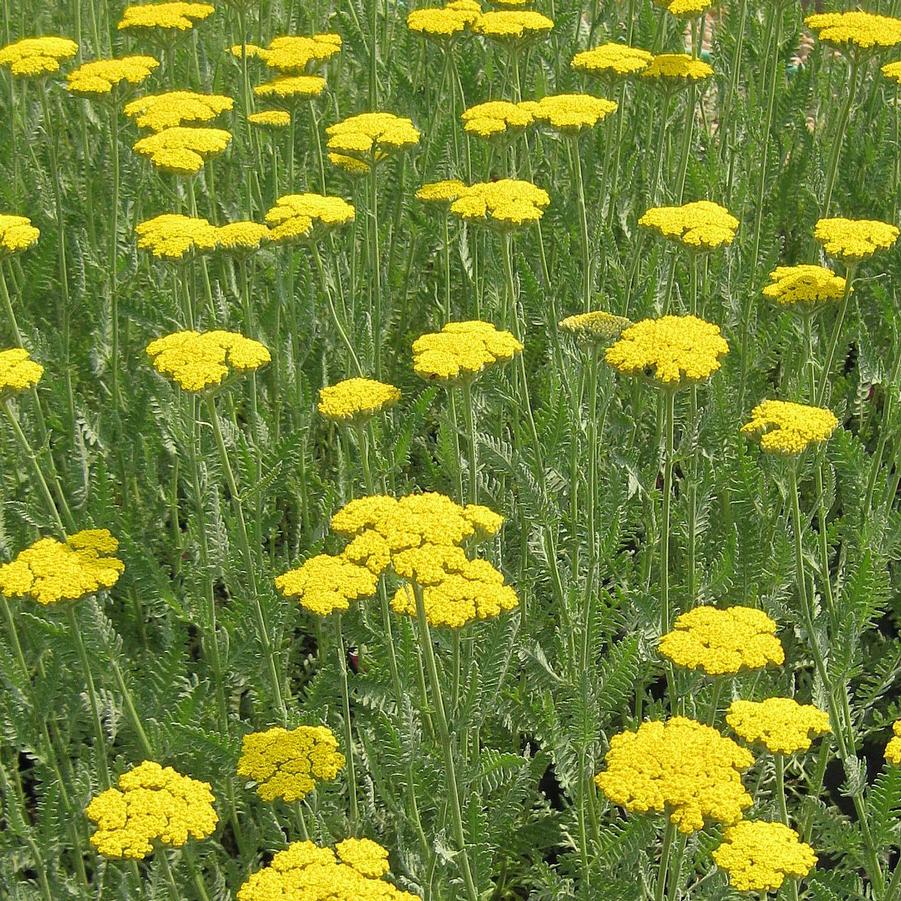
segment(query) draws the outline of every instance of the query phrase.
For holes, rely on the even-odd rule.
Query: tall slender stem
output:
[[[381,375],[381,355],[380,350],[383,338],[381,330],[382,309],[381,311],[382,294],[381,255],[380,249],[378,199],[377,165],[374,156],[370,163],[370,216],[368,220],[371,231],[371,248],[373,272],[371,286],[371,296],[372,300],[370,308],[375,376],[377,380]],[[375,7],[375,0],[372,0],[372,6]]]
[[[114,412],[118,417],[121,413],[121,401],[119,389],[119,327],[117,266],[118,262],[118,223],[120,194],[119,109],[114,90],[113,101],[109,107],[113,172],[113,194],[110,215],[110,261],[109,265],[111,336],[111,390]]]
[[[468,502],[474,504],[478,503],[479,496],[478,449],[478,437],[476,432],[473,405],[471,380],[465,379],[462,384],[463,404],[468,440],[469,458],[469,481]]]
[[[669,563],[670,552],[671,504],[673,473],[675,403],[675,390],[666,390],[663,397],[664,411],[664,468],[662,516],[660,536],[661,621],[660,626],[661,634],[665,634],[671,630],[672,622],[672,614],[670,598]]]
[[[583,173],[578,135],[574,134],[570,141],[572,161],[572,167],[576,185],[580,219],[580,230],[582,265],[582,290],[583,312],[589,312],[591,305],[591,292],[592,280],[589,231],[586,204]]]
[[[851,64],[846,99],[841,111],[836,130],[836,134],[832,144],[830,160],[823,200],[822,216],[825,217],[829,215],[841,152],[852,106],[857,92],[857,79],[859,67],[859,60],[857,54],[851,49]]]
[[[347,779],[350,807],[350,834],[355,836],[359,825],[359,816],[355,770],[355,766],[352,723],[350,713],[350,701],[346,657],[343,636],[341,616],[339,612],[335,617],[334,623],[337,659],[341,684],[343,708],[343,727],[346,750],[347,770]]]
[[[667,876],[672,847],[676,831],[676,827],[666,811],[664,813],[666,820],[659,864],[657,880],[655,887],[654,901],[664,901],[666,894]]]
[[[824,403],[828,391],[830,374],[846,314],[849,306],[853,283],[857,268],[857,263],[848,264],[846,275],[845,291],[834,326],[826,359],[822,372],[821,381],[815,402],[819,407]]]
[[[2,258],[0,258],[0,299],[2,299],[8,321],[9,326],[14,338],[15,345],[20,348],[25,347],[20,331],[14,309],[12,303],[4,270]]]

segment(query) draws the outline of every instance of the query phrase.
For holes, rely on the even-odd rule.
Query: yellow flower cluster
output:
[[[366,378],[350,378],[321,389],[317,409],[322,416],[336,422],[359,424],[397,403],[401,395],[400,391],[392,385]]]
[[[523,346],[510,332],[496,329],[494,325],[476,320],[472,321],[447,323],[440,332],[423,334],[413,344],[413,369],[422,378],[446,382],[472,381],[496,363],[508,361],[523,350]]]
[[[901,61],[895,61],[881,66],[881,71],[883,76],[897,84],[901,84]]]
[[[715,72],[709,64],[688,54],[672,53],[655,55],[648,66],[641,73],[641,77],[646,78],[682,82],[686,84],[703,80],[712,76]]]
[[[533,105],[533,114],[536,120],[543,121],[553,128],[565,133],[577,133],[585,128],[593,127],[618,108],[616,102],[586,94],[560,94],[546,96]]]
[[[846,12],[835,12],[817,13],[806,17],[804,23],[825,43],[843,49],[850,45],[864,49],[893,47],[901,43],[901,19],[854,10]]]
[[[237,901],[284,901],[288,899],[304,899],[308,901],[417,901],[416,896],[398,889],[383,879],[388,872],[387,850],[369,839],[349,838],[339,842],[334,850],[317,846],[310,841],[292,842],[287,849],[277,852],[268,866],[250,876],[238,890]]]
[[[640,225],[657,231],[665,238],[676,241],[693,250],[712,250],[731,244],[734,239],[739,223],[725,208],[715,203],[705,200],[688,203],[681,206],[650,208],[639,220]]]
[[[357,114],[326,128],[328,150],[333,154],[350,158],[367,165],[377,163],[395,153],[418,144],[421,135],[410,119],[383,112]]]
[[[124,569],[123,562],[113,555],[118,549],[118,541],[105,529],[82,530],[70,536],[63,542],[53,538],[40,539],[17,555],[12,562],[0,566],[0,592],[11,597],[28,597],[45,606],[82,598],[115,585]]]
[[[659,5],[675,16],[687,18],[699,16],[707,10],[711,5],[710,0],[654,0]]]
[[[498,100],[478,104],[465,110],[461,116],[465,131],[469,134],[484,138],[492,138],[512,132],[519,132],[533,123],[534,119],[532,111],[534,104],[530,102],[515,103],[510,101]]]
[[[334,612],[344,612],[349,609],[350,603],[370,597],[376,592],[378,576],[364,566],[352,561],[341,555],[320,554],[306,560],[301,566],[278,576],[275,580],[276,588],[286,597],[295,598],[303,608],[318,616],[326,616]]]
[[[770,664],[781,665],[784,661],[784,650],[776,635],[777,625],[763,610],[741,606],[733,606],[721,609],[706,605],[696,607],[677,618],[672,631],[662,636],[659,645],[660,653],[677,665],[690,669],[699,670],[711,676],[734,675],[742,671],[760,669]]]
[[[579,338],[594,341],[609,341],[614,340],[620,336],[624,329],[632,324],[631,320],[605,311],[592,311],[587,313],[577,314],[566,318],[559,322],[559,328]]]
[[[77,54],[79,48],[77,43],[67,38],[52,36],[23,39],[0,48],[0,68],[9,68],[13,76],[21,77],[35,77],[59,72],[61,62],[71,59]]]
[[[91,843],[104,857],[115,858],[143,859],[153,852],[155,842],[167,847],[183,847],[190,838],[203,839],[212,834],[219,818],[213,806],[214,798],[209,784],[181,774],[170,767],[163,767],[154,762],[146,761],[119,777],[117,788],[110,788],[93,798],[85,810],[86,816],[98,826],[97,830],[91,837]]]
[[[467,187],[451,204],[450,211],[462,219],[491,226],[503,230],[507,230],[539,222],[550,200],[547,192],[528,181],[505,178],[497,181],[477,183]]]
[[[827,440],[838,425],[838,420],[830,410],[818,407],[777,400],[766,400],[753,409],[750,421],[741,427],[741,432],[759,443],[763,451],[794,456],[802,453],[810,446]]]
[[[289,126],[291,122],[291,116],[289,112],[282,110],[264,110],[248,114],[247,120],[250,124],[262,127],[266,127],[281,128]]]
[[[180,214],[163,214],[138,224],[135,228],[138,239],[138,247],[150,251],[156,258],[175,261],[183,259],[190,251],[207,252],[214,250],[217,244],[217,229],[204,218],[191,217]]]
[[[24,390],[34,387],[42,377],[44,369],[42,365],[32,360],[27,350],[20,348],[14,348],[0,351],[0,400],[6,394]]]
[[[244,253],[254,251],[271,239],[271,230],[265,225],[248,220],[239,220],[216,228],[216,249],[239,253]]]
[[[817,858],[811,846],[801,841],[797,832],[782,823],[747,820],[725,829],[723,842],[711,853],[716,865],[728,875],[730,884],[739,891],[766,893],[779,891],[786,878],[802,879],[816,866]]]
[[[901,720],[897,720],[893,725],[893,736],[886,745],[885,752],[885,757],[888,763],[897,766],[901,766]]]
[[[192,29],[196,23],[205,20],[215,11],[213,6],[205,3],[187,2],[164,2],[130,6],[125,9],[117,26],[120,30],[136,28],[141,29],[160,29],[176,31],[186,31]]]
[[[312,193],[284,195],[278,198],[276,206],[269,210],[265,217],[267,223],[272,229],[272,239],[277,242],[287,242],[314,238],[331,230],[350,223],[355,219],[355,207],[341,198]]]
[[[533,10],[502,10],[483,13],[472,25],[475,33],[494,40],[511,43],[520,43],[546,35],[554,28],[554,21]]]
[[[243,372],[255,370],[270,362],[271,357],[267,348],[259,342],[236,333],[220,330],[202,333],[194,331],[179,331],[155,340],[147,344],[146,351],[158,373],[171,378],[185,390],[195,392],[220,385],[232,371]]]
[[[633,813],[668,812],[670,820],[684,835],[701,830],[706,820],[732,825],[741,820],[743,810],[751,805],[752,799],[742,784],[741,773],[754,763],[751,753],[711,727],[678,715],[664,722],[657,721],[645,722],[635,732],[627,731],[613,736],[605,758],[606,770],[594,777],[598,788],[614,803]]]
[[[450,204],[466,190],[466,185],[458,179],[448,179],[422,185],[415,194],[416,199],[428,203]]]
[[[899,235],[899,229],[894,225],[876,220],[854,220],[843,218],[824,218],[817,222],[815,228],[815,237],[824,247],[827,254],[846,262],[856,262],[871,256],[881,249],[887,249],[895,243]]]
[[[608,74],[616,76],[638,75],[648,68],[654,58],[651,53],[643,49],[611,42],[576,54],[572,61],[572,68],[593,74]]]
[[[178,90],[152,95],[144,96],[128,103],[123,109],[125,115],[134,120],[138,127],[158,132],[183,125],[209,122],[221,114],[233,109],[234,101],[231,97],[215,94],[205,94],[182,90]]]
[[[345,757],[338,749],[337,741],[331,730],[323,726],[300,726],[290,731],[280,727],[244,735],[242,742],[242,751],[237,767],[237,774],[256,783],[256,791],[263,800],[270,802],[279,798],[290,803],[301,799],[314,790],[317,782],[334,780],[345,764]]]
[[[791,754],[809,749],[813,738],[831,732],[828,714],[811,705],[803,705],[788,697],[772,697],[759,702],[737,699],[731,703],[725,719],[736,734],[749,743],[763,745],[771,754]]]
[[[625,329],[618,340],[605,351],[606,362],[619,372],[626,375],[647,377],[668,388],[675,388],[706,380],[720,368],[720,359],[728,353],[729,347],[717,326],[691,315],[671,316],[643,320]]]
[[[282,101],[287,103],[317,97],[323,92],[327,84],[323,77],[316,75],[284,75],[262,84],[254,87],[254,94],[259,97],[266,98],[275,101]]]
[[[33,226],[29,218],[15,215],[0,214],[0,257],[24,251],[33,246],[40,237],[40,231]]]
[[[75,94],[90,96],[100,96],[109,94],[123,81],[132,85],[140,84],[150,76],[153,71],[159,67],[159,61],[150,56],[129,56],[120,58],[97,60],[83,64],[67,76],[67,86],[69,91]]]
[[[261,59],[271,68],[283,73],[299,74],[305,71],[310,63],[323,63],[341,51],[342,39],[340,35],[332,33],[324,33],[310,36],[299,36],[291,35],[275,37],[266,48],[258,50],[255,55]]]
[[[460,35],[469,30],[481,15],[481,5],[475,0],[454,0],[443,7],[417,9],[407,15],[407,26],[412,31],[434,40],[445,41]]]
[[[134,146],[135,151],[150,160],[152,164],[164,171],[176,174],[189,175],[195,174],[201,170],[206,160],[225,151],[231,140],[231,134],[225,130],[213,128],[201,128],[177,126],[165,129],[137,141]]]
[[[778,267],[769,274],[770,284],[763,288],[763,295],[784,306],[797,305],[806,309],[810,309],[824,302],[843,299],[846,287],[846,279],[837,275],[828,268],[817,265],[796,265],[787,267]]]

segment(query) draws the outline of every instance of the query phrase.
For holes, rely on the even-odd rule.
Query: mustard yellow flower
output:
[[[172,379],[184,390],[196,392],[219,386],[230,374],[253,371],[270,362],[271,358],[269,351],[262,343],[232,332],[216,330],[203,333],[192,331],[179,331],[150,342],[145,349],[157,372]]]
[[[641,74],[650,65],[654,57],[650,52],[642,49],[612,42],[575,54],[571,64],[574,69],[597,75],[609,75],[623,77]]]
[[[353,176],[357,176],[368,175],[371,170],[369,164],[356,158],[341,154],[330,152],[327,155],[330,162],[335,166]]]
[[[271,68],[283,73],[299,74],[304,72],[310,64],[325,62],[341,51],[342,39],[340,35],[332,33],[325,33],[308,36],[287,35],[274,38],[266,48],[258,51],[256,55]]]
[[[818,407],[777,400],[766,400],[753,409],[750,421],[741,427],[741,432],[759,443],[763,451],[788,455],[798,455],[811,446],[828,440],[839,423],[831,410]]]
[[[521,43],[547,35],[554,27],[553,20],[537,12],[530,10],[501,10],[484,13],[473,23],[473,31],[482,36],[507,43]]]
[[[181,214],[163,214],[138,224],[135,228],[138,239],[137,246],[141,249],[149,250],[157,259],[177,261],[183,259],[190,251],[207,252],[216,249],[219,231],[204,218],[186,216]]]
[[[447,179],[422,185],[415,194],[416,199],[426,203],[439,203],[448,205],[458,198],[467,186],[459,179]]]
[[[377,576],[365,567],[353,562],[342,555],[335,556],[320,554],[305,561],[301,566],[278,576],[275,580],[276,588],[287,597],[296,599],[303,608],[319,616],[326,616],[334,612],[344,612],[349,609],[350,602],[374,596],[377,585]]]
[[[315,789],[317,782],[334,780],[345,764],[345,759],[331,730],[323,726],[300,726],[292,730],[277,727],[245,735],[242,740],[242,752],[237,765],[237,775],[253,781],[258,795],[264,800],[269,802],[280,799],[290,803],[300,800]]]
[[[547,192],[528,181],[506,178],[493,182],[477,183],[467,187],[451,205],[450,211],[462,219],[490,226],[502,230],[509,230],[539,222],[550,200]]]
[[[40,236],[40,231],[33,226],[30,219],[23,216],[0,214],[0,257],[24,251],[35,245]]]
[[[895,225],[876,220],[854,220],[843,218],[823,218],[816,223],[814,234],[817,241],[822,244],[827,254],[848,263],[853,263],[868,258],[880,250],[889,248],[898,240],[899,230]]]
[[[264,49],[258,45],[251,43],[239,43],[229,47],[228,52],[237,60],[258,58]]]
[[[6,395],[34,387],[42,377],[44,369],[42,365],[32,360],[27,350],[20,348],[15,348],[0,351],[0,400]]]
[[[106,528],[78,531],[63,542],[53,538],[40,539],[17,555],[11,563],[0,565],[0,592],[10,597],[28,597],[45,606],[79,599],[115,585],[124,569],[123,562],[113,555],[118,550],[118,542]]]
[[[639,219],[639,224],[656,231],[665,238],[676,241],[693,250],[714,250],[732,243],[739,224],[738,220],[723,207],[710,201],[702,200],[681,205],[651,208]]]
[[[415,146],[420,141],[420,133],[414,126],[410,119],[397,116],[390,113],[375,112],[355,115],[326,128],[328,150],[335,153],[360,160],[368,165],[378,162],[401,150]]]
[[[132,29],[161,29],[165,31],[187,31],[192,29],[196,23],[207,19],[215,10],[211,4],[191,2],[164,2],[130,6],[125,9],[117,26],[119,30]]]
[[[631,320],[605,311],[592,311],[567,317],[559,322],[560,329],[573,335],[578,338],[590,341],[609,341],[614,340],[620,336],[624,329],[632,324]]]
[[[675,16],[685,18],[691,18],[699,16],[712,6],[711,0],[655,0],[656,4],[662,7]]]
[[[720,359],[729,352],[729,347],[717,326],[692,315],[644,319],[625,329],[618,340],[605,351],[606,362],[622,374],[647,377],[668,388],[676,388],[706,380],[720,368]]]
[[[664,722],[644,722],[635,732],[627,731],[613,736],[605,758],[606,770],[595,777],[596,784],[612,803],[623,807],[631,813],[668,812],[670,820],[684,835],[701,830],[706,820],[732,825],[741,820],[744,810],[751,806],[752,799],[742,784],[742,772],[752,765],[753,757],[749,752],[711,727],[678,715]]]
[[[898,84],[901,84],[901,61],[895,61],[881,66],[881,71],[884,77]]]
[[[87,96],[101,96],[111,94],[115,88],[123,82],[135,86],[146,80],[159,65],[159,61],[150,56],[128,56],[120,58],[96,60],[82,65],[67,76],[67,88],[72,93]]]
[[[688,54],[676,53],[668,53],[654,56],[648,67],[641,72],[641,77],[658,80],[665,80],[669,82],[680,82],[684,84],[701,81],[711,77],[714,73],[712,67],[703,61]]]
[[[481,8],[477,3],[450,5],[445,7],[417,9],[409,13],[406,22],[410,31],[440,42],[448,41],[468,31],[481,14]]]
[[[397,387],[378,381],[365,378],[350,378],[321,389],[317,408],[321,416],[336,422],[359,424],[397,403],[401,395]]]
[[[325,79],[317,75],[284,75],[254,87],[254,94],[259,97],[265,98],[272,102],[283,101],[287,103],[318,97],[324,90],[326,86]]]
[[[97,830],[91,837],[91,844],[106,858],[142,859],[153,853],[155,844],[168,847],[183,847],[191,837],[200,840],[212,834],[218,821],[218,816],[213,805],[214,797],[209,784],[178,773],[171,767],[163,767],[154,762],[146,761],[119,777],[117,787],[108,789],[92,799],[85,810],[86,816],[98,826]]]
[[[282,110],[264,110],[257,112],[251,113],[247,116],[247,120],[250,124],[262,127],[284,128],[290,125],[292,116],[289,112]]]
[[[336,228],[349,224],[355,217],[355,207],[341,198],[312,193],[286,195],[279,197],[276,205],[266,213],[265,220],[272,230],[272,239],[277,242],[288,242],[300,240],[312,240]]]
[[[797,306],[803,309],[812,309],[825,302],[841,300],[844,296],[846,287],[846,279],[837,275],[828,268],[817,265],[797,265],[785,267],[778,267],[769,274],[770,284],[763,288],[763,295],[783,306]]]
[[[897,766],[901,766],[901,719],[893,723],[893,736],[886,745],[885,752],[886,761],[891,764]]]
[[[530,125],[535,120],[532,111],[533,104],[528,102],[518,103],[502,100],[497,100],[478,104],[465,110],[461,115],[465,131],[470,134],[484,138],[491,138],[521,131]]]
[[[77,43],[67,38],[52,36],[23,39],[0,48],[0,68],[8,68],[14,77],[36,77],[55,73],[59,71],[61,62],[71,59],[77,54],[79,48]]]
[[[272,238],[270,229],[265,225],[251,221],[244,220],[229,223],[216,229],[216,249],[241,253],[255,251]]]
[[[223,129],[184,127],[180,126],[166,129],[139,140],[134,144],[134,150],[139,154],[149,159],[153,165],[164,171],[186,175],[195,174],[201,170],[206,160],[225,151],[231,142],[231,134]]]
[[[458,381],[473,380],[494,364],[508,361],[523,350],[523,346],[510,332],[498,330],[491,324],[479,321],[448,322],[440,332],[421,335],[413,344],[413,369],[422,378],[452,383]]]
[[[816,33],[818,38],[825,43],[840,49],[845,49],[850,46],[866,50],[893,47],[901,44],[901,19],[856,10],[845,12],[832,12],[818,13],[807,16],[804,21],[807,26]]]
[[[617,109],[616,102],[586,94],[559,94],[546,96],[537,102],[533,111],[535,119],[546,123],[553,128],[564,133],[575,134],[585,128],[593,127]]]
[[[750,820],[745,820],[725,829],[723,842],[711,853],[714,861],[728,876],[730,884],[739,891],[758,892],[763,894],[779,891],[786,878],[802,879],[816,866],[817,858],[811,846],[801,841],[796,831],[781,823]]]
[[[732,702],[726,714],[726,721],[737,735],[749,743],[763,745],[770,753],[787,755],[808,750],[813,738],[829,733],[831,729],[828,714],[811,705],[800,704],[790,697],[772,697],[760,702],[737,699]]]
[[[211,121],[223,113],[233,109],[234,101],[231,97],[215,94],[206,94],[189,91],[177,90],[138,98],[126,104],[123,110],[126,116],[132,119],[138,127],[158,132],[184,125],[191,125],[205,123]]]

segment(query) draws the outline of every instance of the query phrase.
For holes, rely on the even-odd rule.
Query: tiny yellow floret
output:
[[[901,766],[901,720],[896,720],[893,725],[893,736],[886,745],[885,752],[886,761],[892,765],[897,766]]]

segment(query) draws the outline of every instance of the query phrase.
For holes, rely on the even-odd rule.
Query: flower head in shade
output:
[[[523,351],[523,346],[510,332],[496,329],[494,324],[477,321],[449,322],[439,332],[424,334],[413,342],[413,367],[416,374],[425,379],[452,383],[458,381],[473,380],[494,364],[508,361]]]
[[[709,251],[731,244],[740,222],[723,207],[710,201],[703,200],[689,203],[679,206],[650,208],[639,220],[639,224],[656,231],[665,238],[678,242],[692,250]]]
[[[410,119],[383,112],[357,114],[326,128],[328,150],[338,154],[360,160],[368,165],[382,160],[400,151],[414,146],[419,143],[420,133],[415,127]]]
[[[37,77],[58,72],[62,62],[72,59],[78,53],[78,44],[67,38],[52,36],[23,39],[0,48],[0,68],[8,68],[14,77]]]
[[[323,726],[300,726],[292,730],[277,727],[244,735],[242,742],[242,751],[237,767],[237,775],[255,781],[257,794],[265,801],[280,799],[290,803],[302,799],[313,790],[318,782],[334,780],[345,764],[345,759],[331,730]]]
[[[250,43],[239,43],[229,47],[228,50],[232,57],[238,60],[258,58],[264,49],[258,45]]]
[[[449,205],[466,190],[466,185],[458,179],[447,179],[422,185],[415,194],[416,199],[424,203]]]
[[[817,858],[811,846],[802,841],[796,831],[781,823],[755,820],[745,820],[725,829],[723,842],[711,853],[714,861],[728,876],[730,884],[737,890],[764,894],[779,891],[786,878],[802,879],[816,866]]]
[[[285,35],[274,38],[267,48],[260,50],[255,54],[271,68],[283,73],[297,74],[304,73],[309,65],[327,61],[341,51],[342,39],[340,35],[332,33],[325,33],[306,36]]]
[[[829,440],[839,421],[829,409],[777,400],[765,400],[753,409],[750,421],[741,427],[741,432],[759,443],[763,451],[787,455],[796,455],[802,453],[811,446]]]
[[[163,171],[184,175],[194,175],[202,169],[206,160],[225,151],[231,142],[231,132],[214,128],[172,127],[138,140],[134,146],[136,152],[150,160],[152,164]]]
[[[800,704],[790,697],[773,697],[760,702],[737,699],[731,703],[725,719],[735,733],[748,743],[763,745],[770,753],[787,755],[808,750],[813,739],[831,732],[829,715],[814,706]]]
[[[516,44],[546,36],[554,27],[553,20],[537,12],[530,10],[502,10],[483,13],[472,26],[475,33],[497,41]]]
[[[40,236],[40,231],[32,225],[31,220],[24,216],[0,214],[0,257],[24,251],[35,245]]]
[[[516,103],[504,100],[496,100],[481,103],[469,108],[462,113],[461,118],[464,124],[464,130],[469,134],[485,138],[491,138],[518,133],[533,123],[534,119],[532,112],[533,104],[528,102]]]
[[[711,0],[654,0],[658,5],[664,8],[674,16],[685,18],[693,18],[699,16],[709,9],[712,4]]]
[[[893,81],[897,84],[901,84],[901,61],[895,61],[881,66],[881,71],[884,77],[891,81]]]
[[[568,317],[559,322],[559,328],[581,340],[592,342],[608,342],[619,338],[624,329],[632,324],[631,320],[605,311],[593,311],[579,314]]]
[[[895,766],[901,766],[901,720],[897,720],[893,725],[893,736],[886,745],[885,752],[885,757],[887,762]]]
[[[182,847],[192,838],[200,840],[211,835],[219,819],[213,805],[214,797],[209,784],[181,774],[170,767],[163,767],[154,762],[146,761],[119,777],[117,787],[108,789],[92,799],[85,810],[86,816],[98,826],[97,830],[91,837],[91,844],[106,858],[142,859],[151,854],[155,846]]]
[[[124,564],[114,555],[118,548],[118,541],[105,529],[92,529],[74,533],[63,542],[53,538],[40,539],[17,555],[11,563],[0,565],[0,592],[10,597],[28,597],[45,606],[79,599],[115,585],[124,569]]]
[[[844,296],[846,288],[846,279],[837,275],[830,269],[817,265],[796,265],[785,267],[778,267],[769,274],[770,284],[763,288],[763,295],[773,300],[781,306],[796,306],[801,309],[810,310],[828,302],[841,300]]]
[[[271,240],[271,231],[266,225],[247,220],[229,223],[216,229],[216,249],[238,253],[244,253],[256,251],[264,244]]]
[[[137,245],[140,249],[149,250],[156,259],[175,261],[181,260],[190,252],[208,252],[216,249],[219,231],[204,218],[186,216],[181,214],[163,214],[138,224],[134,229],[138,237]]]
[[[290,242],[304,240],[313,240],[327,232],[353,222],[355,217],[355,208],[342,198],[312,193],[286,195],[279,197],[276,205],[266,213],[265,219],[272,231],[272,239],[277,242]]]
[[[687,84],[705,80],[714,74],[712,67],[705,62],[688,54],[676,53],[668,53],[654,56],[648,67],[641,72],[641,77],[675,83]]]
[[[203,333],[194,331],[178,331],[148,343],[146,350],[157,372],[172,379],[185,391],[197,392],[218,386],[231,374],[253,371],[270,362],[271,357],[267,348],[259,342],[236,333],[220,330],[216,330]]]
[[[368,175],[371,171],[370,165],[363,161],[354,157],[332,152],[328,152],[328,157],[329,161],[338,168],[352,176],[359,176]]]
[[[640,74],[650,65],[654,57],[651,53],[643,49],[611,42],[576,54],[572,61],[572,68],[592,74],[624,77]]]
[[[377,576],[367,568],[340,555],[319,554],[306,560],[301,566],[280,575],[275,580],[276,588],[287,597],[295,599],[305,609],[319,616],[326,616],[334,612],[346,612],[349,608],[350,602],[372,597],[377,588]]]
[[[657,721],[645,722],[635,732],[627,731],[614,736],[605,758],[606,769],[595,777],[596,784],[609,800],[632,813],[667,812],[672,823],[684,834],[700,831],[707,820],[730,825],[737,823],[753,800],[742,784],[742,772],[754,763],[751,753],[711,727],[678,715],[664,722]]]
[[[575,134],[586,128],[592,128],[618,108],[616,102],[586,94],[559,94],[546,96],[537,102],[533,109],[535,119],[544,122],[552,128],[564,133]]]
[[[67,76],[67,87],[70,92],[85,96],[102,96],[111,94],[122,82],[131,85],[137,85],[146,80],[159,65],[159,61],[150,56],[130,56],[116,59],[95,60],[84,64]]]
[[[326,84],[325,79],[317,75],[283,75],[265,83],[255,86],[253,90],[255,95],[275,103],[280,101],[288,104],[317,97],[324,91]]]
[[[397,387],[374,380],[365,378],[350,378],[321,389],[317,408],[320,415],[335,422],[357,424],[362,423],[397,403],[401,395]]]
[[[647,377],[668,388],[677,388],[709,379],[720,367],[720,359],[728,353],[729,347],[717,326],[692,315],[644,319],[625,329],[619,339],[604,352],[607,363],[622,374]]]
[[[117,26],[119,30],[134,29],[156,30],[161,29],[165,31],[182,32],[191,30],[195,24],[208,18],[216,10],[211,4],[191,2],[163,2],[129,6],[123,12],[122,17]]]
[[[264,110],[248,114],[247,121],[251,124],[260,127],[283,128],[289,126],[291,122],[291,114],[284,110]]]
[[[855,220],[843,218],[824,218],[817,222],[815,228],[815,238],[824,248],[827,254],[848,263],[853,263],[867,258],[879,251],[890,247],[898,240],[899,230],[895,225],[876,220]]]
[[[276,853],[269,865],[249,876],[237,892],[237,901],[269,901],[298,898],[327,901],[417,901],[416,896],[398,889],[384,880],[389,870],[386,849],[366,838],[349,838],[338,843],[334,850],[318,846],[309,841],[293,842],[285,849]]]
[[[42,376],[44,370],[43,366],[31,359],[30,355],[27,350],[20,348],[14,348],[6,350],[0,350],[0,401],[7,395],[32,388],[36,385]]]
[[[832,12],[818,13],[807,16],[804,21],[822,42],[841,49],[856,48],[865,50],[890,48],[901,44],[901,19],[855,10],[846,12]]]
[[[763,610],[741,606],[734,606],[722,609],[704,605],[697,607],[677,617],[673,630],[660,638],[659,653],[679,666],[701,671],[710,676],[734,675],[744,671],[756,670],[771,665],[781,665],[784,661],[784,650],[776,635],[777,625]]]
[[[451,205],[451,212],[465,220],[490,226],[502,230],[509,230],[533,224],[539,221],[550,202],[547,192],[528,181],[507,178],[492,182],[477,183],[467,187]]]
[[[468,31],[481,15],[481,6],[473,0],[459,0],[444,7],[416,9],[407,15],[407,25],[410,31],[439,42],[446,42]]]
[[[126,116],[132,119],[138,127],[157,132],[184,125],[193,125],[210,122],[223,113],[233,109],[234,101],[231,97],[215,94],[206,94],[189,91],[177,90],[138,98],[126,104],[123,110]]]

